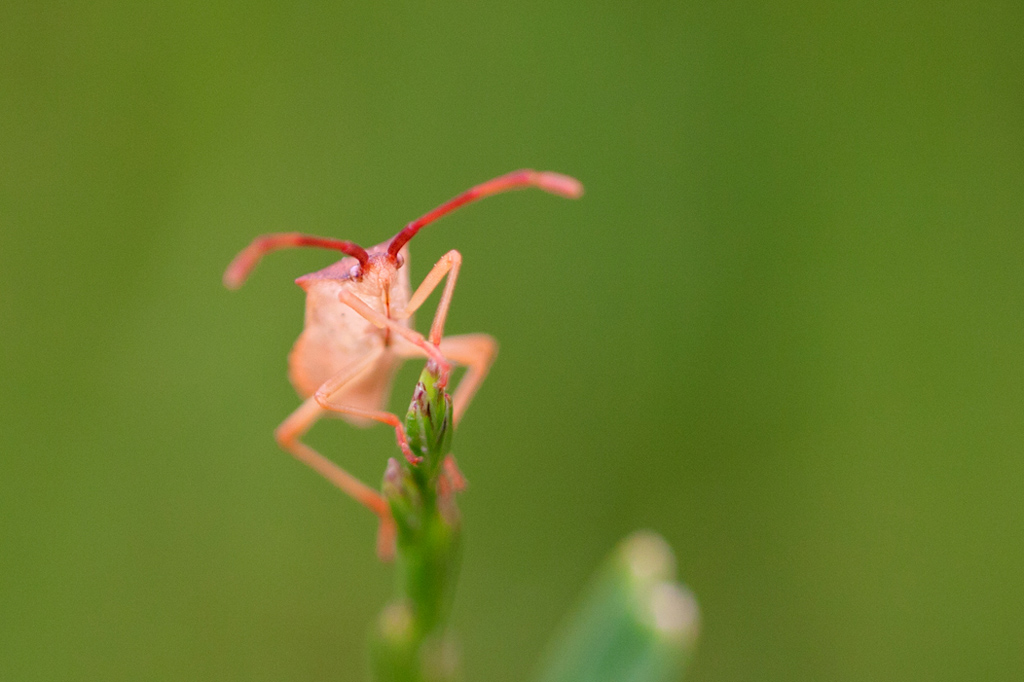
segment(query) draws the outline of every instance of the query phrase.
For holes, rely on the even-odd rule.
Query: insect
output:
[[[415,464],[400,418],[384,410],[395,374],[405,360],[424,357],[435,363],[444,382],[453,364],[467,367],[453,395],[453,420],[457,425],[486,375],[497,352],[496,340],[484,333],[443,337],[443,330],[463,257],[453,249],[440,258],[413,293],[410,285],[408,243],[420,229],[465,204],[505,191],[533,187],[568,198],[579,198],[584,190],[578,180],[558,173],[518,170],[479,184],[406,225],[390,240],[366,250],[353,242],[298,233],[278,233],[258,237],[231,262],[224,274],[224,283],[230,290],[240,287],[264,254],[283,248],[314,247],[338,251],[346,255],[339,262],[295,280],[307,293],[304,328],[289,356],[289,378],[303,402],[274,432],[279,445],[379,517],[378,554],[387,559],[394,543],[394,522],[383,496],[302,441],[302,436],[324,415],[338,416],[359,427],[378,421],[393,427],[405,458]],[[412,316],[447,275],[447,279],[427,337],[414,330]]]

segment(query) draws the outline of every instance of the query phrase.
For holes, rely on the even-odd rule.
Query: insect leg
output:
[[[440,480],[444,481],[444,485],[454,492],[461,492],[466,489],[467,483],[466,478],[458,467],[453,455],[449,453],[443,462],[443,472],[444,476]]]
[[[370,419],[384,423],[394,428],[399,446],[407,460],[412,464],[419,464],[422,458],[414,455],[409,446],[402,422],[397,416],[389,412],[378,410],[371,410],[330,402],[330,395],[321,389],[312,397],[323,409],[344,414]]]
[[[498,344],[494,338],[486,334],[467,334],[442,338],[439,348],[446,358],[459,365],[467,368],[466,372],[460,380],[453,394],[453,420],[457,425],[479,387],[485,378],[497,354]],[[393,351],[406,358],[421,358],[421,351],[407,347],[395,346]]]
[[[377,541],[377,554],[383,560],[391,560],[394,550],[395,525],[388,505],[382,495],[365,484],[300,440],[301,438],[325,412],[313,398],[309,398],[284,421],[275,431],[275,437],[279,445],[297,459],[314,470],[355,500],[367,508],[378,517],[380,522]]]
[[[395,333],[419,348],[429,357],[437,363],[443,373],[447,374],[451,368],[451,364],[443,355],[437,345],[429,343],[421,334],[414,330],[404,326],[383,314],[371,308],[360,299],[350,292],[343,289],[339,292],[338,297],[341,302],[346,304],[367,320],[379,328],[385,328]]]
[[[409,317],[418,309],[446,275],[448,276],[428,337],[429,341],[435,345],[439,344],[443,334],[443,330],[462,259],[461,254],[456,250],[451,250],[443,256],[433,267],[416,290],[406,307],[396,315],[397,320]]]
[[[484,380],[497,354],[498,344],[494,338],[486,334],[468,334],[442,338],[440,345],[441,352],[455,362],[468,368],[460,380],[453,396],[453,418],[455,425],[459,423],[476,392]]]

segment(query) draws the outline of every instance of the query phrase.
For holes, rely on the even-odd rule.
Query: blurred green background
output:
[[[392,573],[373,558],[373,518],[275,447],[271,431],[299,402],[286,379],[285,357],[301,326],[303,295],[291,279],[332,262],[331,253],[292,250],[269,257],[239,293],[220,286],[224,265],[258,233],[298,230],[374,244],[467,186],[521,166],[575,174],[588,194],[574,203],[533,191],[491,199],[430,226],[412,244],[414,278],[451,247],[465,256],[448,331],[489,331],[503,351],[455,439],[470,488],[462,498],[467,543],[455,614],[468,680],[528,681],[549,636],[597,562],[628,532],[646,526],[668,537],[705,613],[693,680],[1020,680],[1024,674],[1024,112],[1024,4],[1008,3],[476,3],[387,6],[370,3],[33,3],[7,0],[0,11],[0,680],[364,680],[368,624],[391,594]],[[335,420],[316,426],[309,440],[375,486],[396,447],[388,428],[357,430]],[[392,407],[405,410],[418,366],[400,375]]]

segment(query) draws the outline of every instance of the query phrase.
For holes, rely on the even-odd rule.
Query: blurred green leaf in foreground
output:
[[[550,651],[539,682],[670,682],[679,679],[693,655],[699,631],[699,608],[692,593],[674,580],[675,560],[670,548],[660,536],[648,531],[641,531],[624,540],[606,561]]]

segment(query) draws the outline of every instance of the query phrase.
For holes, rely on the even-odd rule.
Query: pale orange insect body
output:
[[[324,269],[295,280],[307,293],[304,329],[289,356],[289,378],[302,398],[313,396],[320,387],[343,370],[353,359],[373,357],[373,370],[353,378],[345,387],[345,403],[368,410],[381,409],[388,398],[393,377],[405,357],[422,355],[415,346],[387,328],[381,329],[340,300],[343,289],[379,314],[392,319],[405,328],[412,329],[412,315],[399,319],[396,314],[407,307],[411,291],[408,267],[390,268],[386,262],[362,268],[356,258],[346,258]],[[371,420],[351,413],[338,413],[346,420],[360,426],[368,425]],[[367,252],[370,260],[386,260],[379,246]],[[407,247],[401,255],[407,261]]]
[[[381,521],[377,552],[384,558],[391,555],[395,526],[383,496],[301,441],[301,437],[325,414],[337,415],[360,427],[378,421],[392,426],[405,457],[415,465],[400,418],[384,410],[396,371],[406,359],[425,357],[435,364],[445,382],[453,363],[468,368],[453,395],[453,419],[457,425],[488,371],[498,348],[493,338],[482,333],[443,337],[443,330],[462,258],[455,249],[442,256],[413,293],[408,272],[408,241],[426,225],[465,204],[490,195],[514,189],[534,187],[569,198],[578,198],[584,190],[577,180],[557,173],[519,170],[475,186],[409,224],[388,241],[366,250],[352,242],[293,233],[278,233],[257,238],[231,262],[223,277],[226,287],[238,289],[264,254],[278,249],[307,246],[337,250],[348,256],[334,264],[295,280],[307,293],[304,329],[289,355],[289,377],[304,402],[274,431],[279,445],[375,513]],[[447,279],[427,338],[417,332],[412,325],[412,315],[447,275]]]

